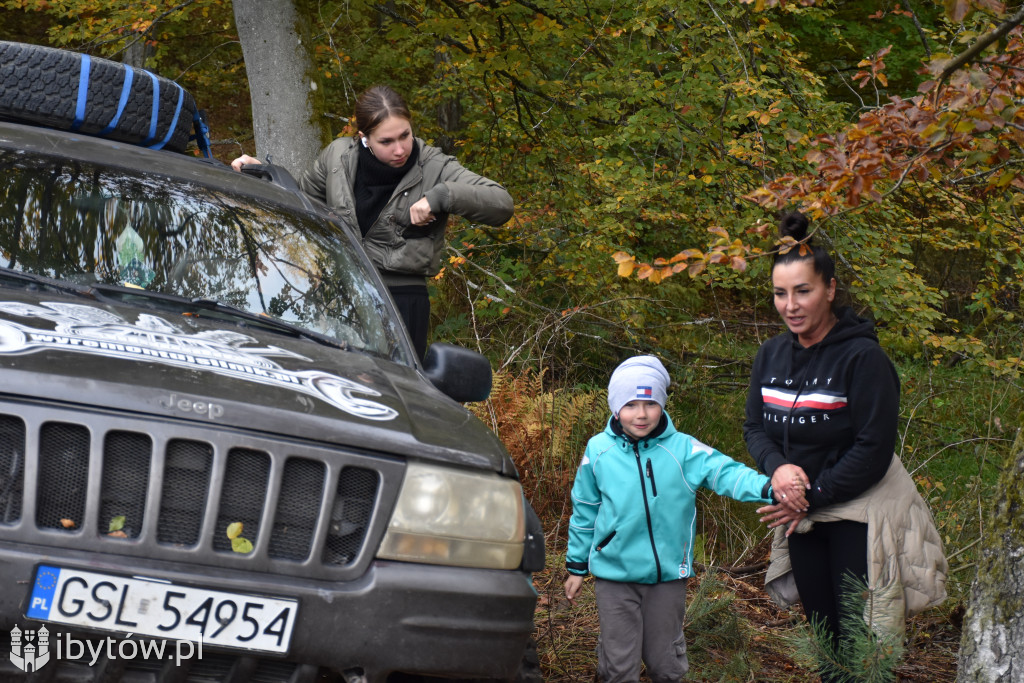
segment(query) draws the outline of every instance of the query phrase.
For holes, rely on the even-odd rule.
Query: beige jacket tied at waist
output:
[[[945,587],[948,569],[941,540],[928,507],[899,458],[895,454],[882,480],[856,498],[814,511],[798,525],[797,534],[809,531],[814,523],[847,520],[868,523],[868,582],[873,591],[873,614],[864,614],[874,630],[895,633],[903,632],[905,619],[944,601],[947,595]],[[792,573],[785,527],[777,526],[764,587],[775,603],[787,608],[799,599]]]

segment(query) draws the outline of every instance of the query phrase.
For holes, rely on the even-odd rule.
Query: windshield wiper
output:
[[[0,267],[0,279],[21,283],[34,284],[49,289],[82,297],[95,298],[88,286],[76,285],[37,274]]]
[[[170,304],[176,309],[186,309],[186,312],[192,312],[196,309],[203,311],[212,311],[250,323],[254,323],[265,329],[312,341],[343,350],[351,350],[347,342],[334,339],[326,335],[268,316],[255,313],[210,299],[202,298],[191,298],[149,290],[99,283],[94,283],[87,289],[100,298],[115,296],[122,302],[133,297],[155,300]]]

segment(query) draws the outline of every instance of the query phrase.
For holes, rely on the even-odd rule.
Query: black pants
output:
[[[853,521],[816,523],[811,532],[789,536],[790,558],[795,579],[805,614],[812,623],[821,624],[831,641],[827,646],[834,650],[843,639],[842,621],[847,612],[843,594],[848,592],[849,579],[843,577],[852,577],[866,585],[868,580],[867,555],[867,524]],[[826,682],[833,680],[823,674],[822,680]]]
[[[403,285],[389,288],[391,295],[394,300],[412,341],[418,357],[422,362],[425,355],[429,328],[430,310],[430,303],[427,285]]]

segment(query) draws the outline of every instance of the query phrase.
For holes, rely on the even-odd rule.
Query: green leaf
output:
[[[108,526],[108,532],[113,532],[122,530],[124,526],[126,519],[125,515],[120,515],[112,518],[111,519]]]
[[[243,530],[243,523],[239,522],[235,522],[228,525],[226,532],[227,537],[233,540],[239,537]]]
[[[236,537],[231,539],[232,550],[237,553],[245,554],[250,553],[253,549],[252,543],[247,539],[243,537]]]

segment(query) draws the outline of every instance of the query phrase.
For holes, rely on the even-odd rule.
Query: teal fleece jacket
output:
[[[588,571],[605,580],[650,584],[685,578],[691,576],[696,518],[696,492],[701,486],[739,501],[769,503],[769,478],[676,429],[666,413],[660,424],[648,437],[637,442],[623,433],[616,419],[610,418],[604,431],[589,440],[572,489],[573,514],[570,521],[566,568],[571,573],[584,576]]]

